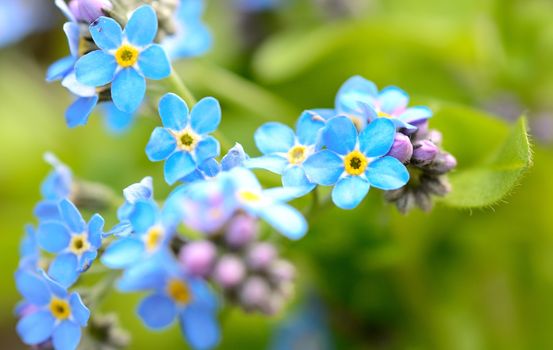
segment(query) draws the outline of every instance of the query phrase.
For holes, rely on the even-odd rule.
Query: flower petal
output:
[[[167,77],[171,74],[171,65],[167,56],[161,45],[153,44],[145,50],[139,54],[138,64],[141,71],[146,78],[154,80],[158,80],[163,79]]]
[[[179,151],[172,154],[167,160],[165,164],[164,170],[165,180],[170,186],[192,172],[196,168],[196,164],[189,153],[183,151]]]
[[[369,191],[370,185],[367,180],[359,176],[347,176],[347,177],[340,179],[336,184],[332,192],[332,200],[339,208],[346,209],[352,209],[358,206],[358,205],[365,197]]]
[[[160,161],[166,159],[175,149],[177,144],[175,138],[167,129],[160,127],[156,127],[154,130],[146,147],[146,153],[150,161]]]
[[[376,85],[372,82],[360,76],[354,76],[346,81],[339,90],[336,96],[335,106],[338,113],[355,114],[360,112],[359,102],[369,103],[371,105],[378,92]]]
[[[339,116],[328,121],[323,133],[323,141],[325,146],[330,150],[343,155],[347,154],[355,148],[357,141],[357,130],[350,118],[341,116]]]
[[[80,29],[78,22],[67,22],[63,25],[63,29],[66,35],[71,54],[71,56],[75,58],[79,56]]]
[[[175,131],[180,131],[186,128],[189,118],[189,110],[187,105],[183,99],[173,93],[166,93],[161,99],[159,103],[159,111],[161,118],[163,126],[167,128],[171,129]]]
[[[124,34],[131,44],[141,47],[151,44],[157,34],[158,26],[158,20],[155,12],[151,6],[147,5],[143,5],[134,11],[125,27]]]
[[[88,226],[88,239],[94,248],[99,249],[102,243],[103,228],[105,221],[99,214],[94,214],[90,220]]]
[[[121,111],[111,102],[103,104],[104,109],[106,126],[111,132],[116,133],[121,133],[127,130],[130,126],[134,120],[134,114]]]
[[[144,243],[140,240],[133,237],[127,237],[118,240],[109,245],[106,250],[102,255],[100,259],[103,264],[112,269],[125,268],[139,261],[144,253],[145,249]]]
[[[275,122],[269,122],[257,129],[254,135],[255,142],[258,149],[264,154],[268,154],[278,152],[287,152],[295,145],[295,136],[293,130],[284,124]]]
[[[56,350],[75,350],[80,343],[81,335],[81,329],[79,325],[69,320],[65,320],[60,323],[55,329],[52,336],[52,342]]]
[[[79,267],[78,264],[78,260],[75,254],[69,253],[63,253],[65,254],[58,255],[52,262],[49,267],[48,271],[48,275],[54,280],[64,287],[68,287],[72,285],[77,279],[79,275],[78,271]]]
[[[298,140],[300,144],[305,145],[312,145],[316,144],[321,136],[321,130],[325,125],[325,120],[321,117],[315,113],[311,111],[305,111],[298,120],[296,124],[296,131]]]
[[[73,56],[67,56],[55,62],[51,65],[49,67],[46,74],[46,81],[50,82],[64,78],[71,71],[72,71],[76,61]]]
[[[71,128],[82,125],[86,124],[90,115],[97,104],[98,100],[98,96],[97,95],[90,97],[81,97],[74,101],[68,108],[65,113],[65,117],[67,126]]]
[[[118,22],[111,18],[105,17],[100,17],[90,25],[89,29],[93,39],[95,43],[100,49],[105,50],[114,50],[118,48],[122,45],[122,29]]]
[[[48,286],[44,280],[40,278],[38,274],[23,270],[18,270],[15,275],[15,280],[17,289],[20,294],[29,302],[34,305],[41,306],[48,304],[51,296]]]
[[[359,136],[359,148],[362,153],[369,157],[379,157],[388,153],[393,144],[396,131],[395,125],[390,119],[380,118],[369,123]]]
[[[220,154],[220,145],[218,140],[211,136],[208,136],[199,142],[195,150],[196,162],[200,164],[207,160],[211,158],[218,157]]]
[[[295,240],[302,238],[307,233],[307,222],[300,212],[296,209],[286,204],[274,204],[260,209],[259,216],[282,234],[290,239]]]
[[[221,108],[219,102],[214,97],[207,97],[200,100],[192,109],[190,119],[191,126],[194,131],[199,134],[207,134],[216,130],[220,124],[221,118]]]
[[[67,227],[60,222],[52,221],[47,221],[39,224],[37,232],[37,236],[39,244],[43,249],[51,253],[56,253],[68,247],[70,240],[70,233]]]
[[[430,118],[433,114],[432,110],[425,106],[417,106],[406,109],[398,118],[407,123],[414,123],[426,120]]]
[[[117,74],[112,84],[111,90],[113,102],[118,109],[124,112],[132,113],[138,109],[143,100],[146,90],[146,83],[144,78],[133,68],[125,68]]]
[[[115,57],[100,50],[96,50],[85,55],[78,60],[75,65],[76,77],[79,82],[85,85],[97,87],[105,85],[112,82],[117,66]]]
[[[149,200],[140,200],[135,203],[132,211],[129,216],[129,219],[134,229],[138,233],[143,233],[147,232],[150,228],[156,224],[158,217],[158,210],[157,206],[153,201]]]
[[[70,304],[72,315],[77,322],[84,328],[87,324],[88,320],[90,316],[90,312],[88,308],[84,304],[79,294],[77,293],[72,293],[70,297]]]
[[[59,206],[61,215],[63,220],[65,221],[72,232],[76,233],[80,233],[86,230],[86,223],[83,218],[76,206],[68,200],[65,199],[60,202]]]
[[[244,166],[251,169],[257,169],[255,168],[265,169],[272,172],[277,174],[281,174],[289,163],[288,159],[276,154],[270,154],[259,157],[247,159],[243,163]]]
[[[137,310],[138,314],[147,326],[153,329],[161,329],[170,325],[174,320],[177,315],[177,309],[174,301],[164,295],[158,294],[153,294],[143,299]]]
[[[404,165],[394,157],[386,156],[370,163],[366,172],[367,178],[372,186],[385,190],[390,190],[397,189],[405,185],[409,180],[409,173]]]
[[[397,114],[397,112],[405,109],[409,101],[409,97],[407,93],[401,89],[394,86],[390,86],[383,89],[380,93],[378,98],[380,105],[380,109],[384,112],[390,114]]]
[[[329,186],[335,184],[338,179],[344,171],[344,164],[342,159],[334,152],[328,150],[324,150],[311,155],[303,164],[303,166],[307,176],[310,181],[321,185]]]
[[[300,166],[293,166],[288,168],[283,172],[282,177],[282,182],[283,186],[288,187],[306,187],[306,193],[310,192],[315,186],[314,184],[310,182],[305,173],[305,170]]]
[[[180,323],[181,329],[186,338],[193,348],[198,349],[212,349],[218,344],[220,336],[219,326],[215,315],[212,310],[201,304],[193,303],[181,312],[180,317]]]
[[[30,345],[36,345],[47,340],[53,333],[55,320],[49,311],[38,311],[22,318],[18,323],[16,329],[18,334],[25,344]]]

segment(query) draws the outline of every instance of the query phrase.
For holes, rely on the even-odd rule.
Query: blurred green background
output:
[[[502,117],[459,127],[446,114],[431,122],[444,131],[444,147],[459,158],[459,171],[471,166],[475,156],[485,158],[501,145],[511,122],[523,112],[528,116],[534,145],[534,165],[510,195],[496,205],[478,209],[454,209],[438,203],[431,214],[415,211],[403,217],[374,190],[356,211],[329,209],[312,217],[310,233],[300,242],[282,242],[283,254],[298,265],[298,296],[284,314],[269,318],[233,310],[225,320],[221,349],[263,349],[269,347],[274,329],[297,307],[308,292],[318,294],[327,313],[333,347],[348,349],[553,349],[553,204],[549,201],[553,196],[553,147],[553,3],[549,0],[292,0],[274,11],[254,14],[237,13],[227,1],[210,0],[205,18],[216,39],[210,55],[175,65],[196,96],[212,95],[220,99],[223,107],[222,130],[230,140],[241,142],[248,153],[257,155],[251,133],[268,119],[291,124],[304,108],[332,107],[336,90],[350,75],[359,74],[376,82],[378,86],[399,85],[419,101],[446,101],[483,109]],[[1,223],[0,272],[4,278],[0,292],[0,333],[3,349],[24,349],[14,331],[13,309],[18,299],[12,277],[18,262],[18,246],[24,223],[33,222],[32,210],[39,197],[39,184],[50,169],[42,160],[44,151],[52,151],[81,178],[105,183],[117,191],[149,174],[156,178],[156,198],[161,199],[170,190],[162,180],[162,163],[150,164],[143,152],[151,131],[158,122],[155,115],[146,112],[125,135],[108,134],[99,115],[92,116],[87,126],[69,130],[62,116],[71,98],[59,84],[46,85],[43,78],[48,63],[67,54],[60,18],[51,31],[32,35],[21,42],[0,50],[0,217]],[[112,294],[102,308],[117,311],[123,326],[133,334],[131,349],[164,349],[187,348],[176,326],[161,334],[147,331],[134,314],[138,296]],[[112,213],[104,213],[110,226],[115,223]],[[266,184],[276,184],[279,179],[269,177]]]

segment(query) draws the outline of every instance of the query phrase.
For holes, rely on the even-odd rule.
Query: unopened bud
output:
[[[275,248],[272,244],[266,243],[255,243],[250,249],[247,254],[247,263],[250,268],[257,271],[265,269],[270,265],[277,256],[277,252]]]
[[[443,152],[445,153],[439,153],[429,167],[428,170],[435,174],[444,174],[450,171],[456,167],[457,163],[456,159],[453,155]]]
[[[238,257],[231,255],[226,255],[221,258],[218,262],[215,268],[214,273],[214,280],[218,283],[224,288],[232,288],[236,286],[241,282],[245,275],[246,271],[245,267],[242,261]]]
[[[429,177],[424,177],[424,181],[422,181],[422,185],[425,190],[430,193],[439,196],[444,196],[451,191],[451,186],[446,177],[427,176]]]
[[[246,310],[252,310],[261,307],[267,300],[270,293],[271,293],[270,288],[266,281],[260,277],[249,277],[245,282],[240,289],[239,298],[240,301]]]
[[[244,214],[239,214],[232,219],[229,224],[225,237],[226,242],[233,248],[239,248],[244,246],[252,241],[256,237],[258,230],[258,221],[254,218],[248,215]]]
[[[179,259],[182,265],[189,274],[199,277],[205,277],[211,271],[217,252],[215,246],[210,241],[198,241],[189,243],[180,250]]]
[[[113,9],[112,3],[108,0],[72,0],[69,4],[70,9],[73,14],[77,20],[86,22],[91,23],[98,19],[99,17],[104,16],[104,11]]]
[[[269,274],[273,280],[277,283],[281,283],[290,281],[294,279],[295,275],[295,267],[289,262],[285,260],[276,260],[270,267]]]
[[[428,212],[432,209],[432,201],[430,195],[422,190],[418,189],[418,190],[414,191],[414,199],[417,206],[423,210],[423,211]]]
[[[413,147],[413,154],[412,161],[414,165],[421,166],[426,166],[430,164],[436,157],[439,152],[438,147],[432,142],[427,140],[423,140],[415,143]]]
[[[396,133],[393,144],[388,154],[388,155],[393,157],[397,159],[403,163],[407,163],[411,159],[413,152],[413,146],[409,137],[404,134],[400,133]]]

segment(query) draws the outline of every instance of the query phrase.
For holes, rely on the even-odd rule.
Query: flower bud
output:
[[[428,177],[424,177],[424,181],[422,181],[422,185],[426,191],[432,194],[439,196],[444,196],[451,191],[451,186],[445,177],[426,176]]]
[[[452,155],[448,153],[443,152],[438,154],[430,165],[428,170],[436,174],[444,174],[450,171],[456,167],[457,163],[456,158]]]
[[[246,271],[245,267],[242,261],[237,257],[233,255],[225,255],[220,259],[216,265],[213,278],[218,283],[224,288],[232,288],[236,286],[241,282],[245,275]]]
[[[414,191],[414,199],[417,206],[423,210],[423,211],[428,212],[432,209],[432,201],[430,195],[424,191],[419,189],[419,190]]]
[[[247,254],[246,260],[248,265],[251,269],[259,271],[264,269],[268,267],[273,261],[277,256],[277,252],[275,248],[272,244],[266,243],[255,243],[249,250]]]
[[[179,259],[182,265],[189,274],[199,277],[205,277],[211,271],[217,252],[215,246],[210,241],[198,241],[189,243],[180,250]]]
[[[273,294],[269,296],[267,303],[261,307],[262,312],[263,312],[268,315],[273,315],[279,312],[283,307],[285,303],[285,298],[281,295],[278,293],[271,293]]]
[[[249,158],[245,152],[241,144],[236,143],[221,160],[222,170],[227,171],[238,166],[242,166],[244,161]]]
[[[99,17],[104,16],[104,10],[112,10],[112,3],[108,0],[72,0],[69,4],[69,8],[77,20],[86,22],[91,23],[98,19]]]
[[[239,299],[242,304],[246,310],[252,310],[261,306],[266,302],[271,292],[268,284],[263,278],[259,277],[249,277],[242,286],[239,293]]]
[[[396,133],[393,144],[388,154],[388,155],[393,157],[399,160],[400,162],[405,163],[410,160],[413,153],[413,146],[409,137],[401,133]]]
[[[429,131],[427,136],[426,138],[432,142],[437,145],[441,145],[443,138],[443,136],[441,132],[433,129]]]
[[[256,237],[258,230],[258,221],[254,218],[248,215],[240,214],[231,219],[225,237],[225,239],[229,246],[233,248],[239,248],[244,246],[252,241]]]
[[[415,143],[413,147],[413,155],[412,160],[415,165],[422,166],[427,166],[432,162],[439,152],[438,147],[432,142],[427,140],[423,140]]]
[[[275,283],[281,283],[290,281],[294,279],[295,275],[295,268],[290,262],[283,260],[276,260],[270,267],[269,274],[272,279]]]

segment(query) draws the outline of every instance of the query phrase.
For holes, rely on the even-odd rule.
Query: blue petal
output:
[[[137,310],[140,317],[149,328],[156,329],[161,329],[170,325],[174,320],[177,315],[177,309],[174,301],[166,296],[159,294],[153,294],[143,299]]]
[[[62,220],[60,215],[57,201],[52,201],[46,200],[38,203],[35,207],[33,212],[36,217],[41,221],[54,220]]]
[[[36,345],[45,341],[51,336],[54,329],[55,320],[49,311],[38,311],[22,318],[18,323],[16,329],[18,334],[25,344],[30,345]]]
[[[169,93],[162,97],[159,103],[159,111],[162,121],[163,127],[171,129],[175,131],[180,131],[186,128],[188,123],[189,115],[189,110],[187,105],[184,100],[175,94]]]
[[[370,163],[366,172],[367,178],[372,186],[385,190],[392,190],[397,189],[405,185],[409,180],[409,173],[404,165],[394,157],[386,156]]]
[[[72,285],[77,279],[79,275],[78,271],[79,267],[78,264],[78,260],[75,254],[69,253],[63,253],[65,254],[58,255],[52,262],[49,267],[48,273],[52,279],[53,279],[61,285],[66,288]]]
[[[219,326],[213,311],[200,304],[194,303],[187,306],[180,314],[180,324],[182,331],[186,338],[193,348],[201,350],[214,348],[218,344],[220,336]]]
[[[379,157],[388,153],[393,144],[396,131],[396,127],[392,121],[384,118],[380,118],[373,121],[363,130],[359,136],[359,148],[362,153],[369,157]]]
[[[144,177],[139,183],[133,184],[127,187],[123,190],[123,194],[126,201],[131,203],[135,203],[139,200],[148,200],[153,198],[153,180],[151,176]]]
[[[251,170],[241,167],[237,167],[232,169],[228,172],[231,176],[232,180],[235,185],[237,189],[242,189],[255,192],[263,190],[258,180],[255,175]]]
[[[243,162],[244,166],[251,169],[257,169],[255,168],[265,169],[272,172],[277,174],[281,174],[289,163],[288,159],[285,158],[279,155],[273,154],[268,154],[270,155],[265,155],[261,157],[253,158],[248,159]]]
[[[398,118],[407,123],[413,123],[426,120],[430,118],[433,114],[432,110],[425,106],[417,106],[406,109]]]
[[[98,254],[98,253],[96,249],[91,249],[91,250],[84,252],[82,256],[78,260],[78,272],[81,273],[85,272],[89,269],[93,262],[96,258]]]
[[[135,112],[139,107],[144,97],[146,90],[146,83],[144,78],[133,68],[125,68],[117,74],[112,84],[111,90],[113,102],[118,109],[124,112],[131,113]]]
[[[102,255],[100,259],[103,264],[112,269],[125,268],[139,261],[143,255],[145,249],[144,242],[133,237],[127,237],[118,240],[109,245],[106,250]]]
[[[86,124],[91,113],[94,108],[97,104],[98,100],[98,96],[97,95],[90,97],[81,97],[76,100],[69,106],[65,113],[65,117],[66,121],[68,127],[72,128],[78,126]]]
[[[143,5],[134,11],[125,27],[124,34],[131,44],[138,46],[145,46],[151,43],[154,39],[157,33],[158,27],[158,20],[155,12],[151,6],[147,5]]]
[[[84,327],[86,326],[90,316],[90,312],[88,308],[84,305],[79,294],[77,293],[72,293],[70,297],[70,304],[72,315],[77,322],[80,326]]]
[[[150,161],[160,161],[166,159],[176,149],[177,143],[175,138],[167,129],[160,127],[156,127],[154,130],[146,147],[146,153]]]
[[[262,208],[259,213],[260,217],[266,221],[278,231],[287,237],[294,240],[302,238],[307,233],[307,222],[300,212],[291,206],[283,204],[276,204]]]
[[[88,226],[88,239],[94,248],[99,249],[102,243],[103,228],[105,223],[103,218],[99,214],[95,214],[90,220]]]
[[[29,271],[22,270],[18,270],[15,275],[15,280],[17,289],[20,294],[29,302],[34,305],[41,306],[45,305],[49,303],[51,297],[50,292],[48,286],[45,281],[36,274]]]
[[[65,199],[60,202],[59,206],[61,215],[64,221],[65,221],[72,232],[79,233],[85,231],[86,226],[86,222],[85,222],[76,206],[68,200]]]
[[[200,278],[191,278],[187,280],[188,285],[192,291],[192,293],[194,296],[194,304],[200,305],[204,307],[207,313],[209,309],[214,313],[219,307],[219,302],[216,295],[207,282]]]
[[[215,176],[221,171],[221,167],[218,163],[214,158],[211,158],[206,160],[197,167],[208,176],[211,177]]]
[[[212,158],[220,156],[220,145],[218,140],[211,136],[208,136],[199,142],[195,150],[196,160],[198,164],[202,163],[206,160]]]
[[[241,144],[236,143],[227,153],[221,160],[221,166],[224,171],[227,171],[233,168],[238,166],[242,166],[243,164],[250,157],[245,153]]]
[[[108,130],[114,133],[121,133],[127,130],[130,126],[134,120],[134,114],[121,111],[111,102],[104,104],[105,120]]]
[[[380,109],[384,112],[391,114],[397,114],[397,110],[403,110],[407,106],[409,101],[409,97],[407,93],[401,89],[391,86],[387,87],[381,91],[378,98],[380,105]]]
[[[258,149],[264,154],[268,154],[278,152],[286,153],[295,145],[295,136],[293,130],[287,126],[283,124],[275,122],[269,122],[257,129],[254,135],[255,142]]]
[[[53,295],[54,295],[59,298],[63,299],[67,299],[68,295],[66,286],[65,288],[57,282],[52,279],[45,271],[41,270],[42,277],[43,277]]]
[[[312,145],[316,144],[319,140],[320,135],[321,131],[325,124],[325,120],[318,115],[313,112],[309,111],[305,111],[298,120],[296,124],[296,130],[299,143],[303,145]]]
[[[328,150],[324,150],[314,154],[307,159],[303,164],[304,169],[309,180],[315,183],[328,186],[335,184],[338,179],[344,171],[344,167],[343,160],[334,152]]]
[[[56,350],[75,350],[80,342],[81,334],[81,330],[80,326],[73,322],[68,320],[64,320],[56,328],[53,333],[52,338],[52,342]]]
[[[328,121],[323,133],[323,141],[325,146],[330,150],[343,155],[347,154],[355,148],[357,141],[357,131],[351,119],[347,117],[339,116]]]
[[[196,164],[189,153],[183,151],[179,151],[172,154],[167,160],[165,164],[164,170],[165,180],[170,186],[192,172],[196,168]]]
[[[166,274],[163,268],[165,262],[159,259],[160,254],[158,253],[150,258],[132,266],[124,271],[123,275],[119,280],[117,286],[119,290],[127,292],[159,288],[161,286],[165,283]]]
[[[347,177],[340,179],[336,184],[332,192],[332,200],[339,208],[346,209],[352,209],[358,206],[358,205],[365,197],[369,191],[370,185],[367,180],[359,176],[347,176]]]
[[[306,187],[306,193],[310,192],[310,191],[316,186],[310,182],[305,173],[303,167],[299,166],[291,166],[284,171],[282,175],[282,182],[283,186],[288,187]]]
[[[66,226],[59,222],[52,221],[40,223],[37,232],[37,236],[39,244],[43,249],[49,252],[54,253],[60,252],[68,247],[70,240],[70,233]]]
[[[98,95],[97,90],[96,92],[96,87],[86,85],[78,81],[75,69],[71,69],[66,76],[64,76],[60,84],[67,89],[73,94],[79,97],[92,97]]]
[[[137,233],[145,233],[157,222],[159,210],[157,206],[154,201],[148,200],[140,200],[135,203],[133,210],[129,215],[129,219],[134,228]]]
[[[47,71],[46,78],[47,81],[50,82],[64,78],[70,71],[72,71],[76,61],[74,57],[68,56],[57,61],[50,65]]]
[[[147,49],[140,53],[138,61],[138,64],[141,71],[146,78],[154,80],[159,80],[168,77],[171,73],[171,65],[167,56],[163,49],[160,45],[154,44],[147,48]]]
[[[76,76],[78,81],[79,82],[85,85],[97,87],[105,85],[113,81],[117,65],[117,64],[114,56],[97,49],[85,55],[78,60],[75,65]]]
[[[110,18],[106,17],[100,17],[94,22],[90,25],[89,29],[93,39],[96,44],[100,49],[105,50],[115,50],[119,48],[122,44],[122,29],[118,22]]]
[[[371,104],[378,92],[376,85],[373,83],[360,76],[354,76],[346,81],[341,87],[336,97],[335,106],[339,113],[354,114],[358,113],[360,111],[359,102],[363,102]]]
[[[194,131],[199,134],[207,134],[212,132],[216,130],[220,124],[221,118],[221,108],[219,102],[215,98],[211,97],[207,97],[200,100],[193,108],[191,112],[190,120],[191,126]]]
[[[80,30],[79,24],[75,22],[68,22],[63,25],[63,29],[66,35],[71,54],[74,58],[79,57]]]

